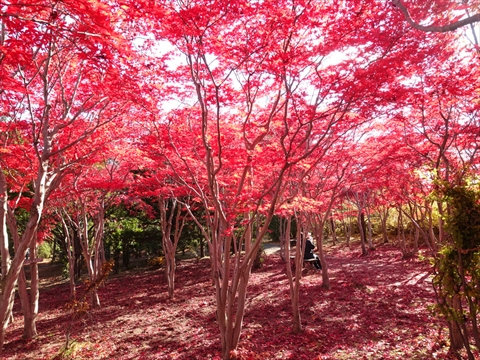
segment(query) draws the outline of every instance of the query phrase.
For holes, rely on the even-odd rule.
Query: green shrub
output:
[[[37,255],[38,258],[49,259],[51,258],[52,254],[52,243],[45,241],[38,246]]]

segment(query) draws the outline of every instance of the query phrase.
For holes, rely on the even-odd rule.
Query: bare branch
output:
[[[447,25],[441,26],[437,26],[433,25],[425,26],[421,25],[413,20],[408,10],[402,2],[401,0],[392,0],[392,3],[402,12],[405,17],[407,22],[414,28],[421,31],[428,32],[441,32],[439,33],[449,32],[453,31],[461,27],[479,22],[480,22],[480,13],[475,14],[466,18],[452,23]]]

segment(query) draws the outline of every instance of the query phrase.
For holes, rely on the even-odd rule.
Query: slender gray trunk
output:
[[[7,223],[8,205],[7,201],[8,197],[6,179],[0,164],[0,244],[1,266],[1,277],[3,278],[7,273],[9,269],[11,260],[9,250],[9,241],[7,229]]]

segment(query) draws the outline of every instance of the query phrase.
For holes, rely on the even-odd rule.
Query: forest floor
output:
[[[246,312],[239,348],[240,359],[452,359],[448,352],[448,333],[443,323],[430,313],[429,307],[435,303],[431,283],[431,265],[422,257],[403,260],[398,249],[388,245],[380,245],[367,256],[359,256],[358,246],[351,250],[343,246],[329,247],[326,255],[331,283],[331,290],[323,290],[321,275],[313,270],[305,271],[301,281],[301,313],[304,333],[292,334],[292,312],[285,265],[276,253],[268,255],[262,268],[252,274],[248,290]],[[2,360],[47,359],[220,359],[219,329],[216,323],[214,292],[210,276],[208,259],[178,261],[177,269],[175,298],[169,301],[162,269],[139,269],[111,276],[99,291],[102,307],[88,312],[84,322],[73,321],[65,306],[69,298],[69,285],[59,274],[42,280],[39,315],[37,325],[39,336],[32,341],[22,340],[23,321],[18,298],[14,306],[15,320],[8,328]],[[69,326],[72,344],[68,351],[62,351]]]

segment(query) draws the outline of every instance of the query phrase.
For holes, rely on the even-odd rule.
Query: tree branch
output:
[[[405,17],[407,22],[414,28],[421,31],[428,32],[441,32],[441,33],[453,31],[461,27],[478,22],[480,22],[480,13],[473,15],[461,20],[452,23],[447,25],[441,26],[437,26],[433,25],[425,26],[421,25],[413,20],[408,10],[402,2],[401,0],[392,0],[392,3],[402,12]]]

